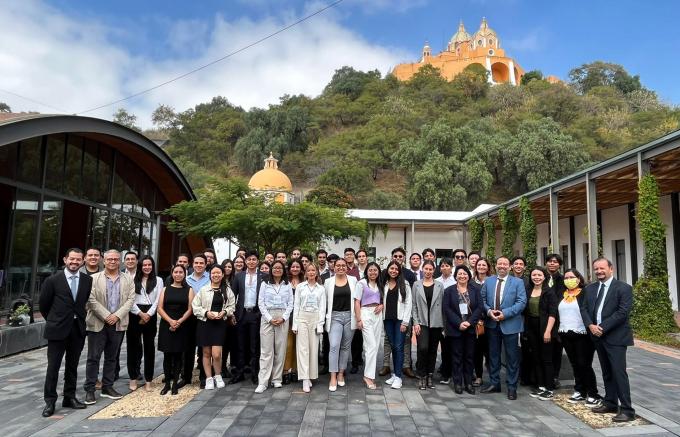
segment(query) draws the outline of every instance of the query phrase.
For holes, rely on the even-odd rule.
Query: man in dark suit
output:
[[[42,285],[39,303],[40,311],[46,321],[44,336],[48,341],[47,352],[48,362],[44,387],[44,399],[46,404],[41,416],[48,417],[53,416],[57,397],[57,387],[59,371],[63,357],[66,355],[64,377],[64,398],[61,407],[79,409],[87,407],[76,398],[77,368],[85,339],[86,328],[85,324],[86,314],[86,307],[92,286],[91,276],[78,271],[83,264],[83,250],[71,247],[64,258],[65,269],[56,273],[45,280]]]
[[[232,284],[232,289],[236,298],[235,316],[238,335],[238,360],[237,369],[229,383],[234,384],[244,380],[245,361],[248,351],[250,357],[251,379],[254,384],[258,384],[257,376],[259,368],[260,344],[260,324],[261,316],[258,305],[260,287],[265,276],[258,268],[259,259],[257,251],[252,250],[246,252],[246,271],[237,273]]]
[[[592,265],[597,281],[585,287],[585,305],[580,309],[584,324],[588,329],[594,342],[600,363],[606,394],[602,405],[592,409],[597,413],[618,413],[612,420],[616,422],[627,422],[635,419],[635,412],[632,406],[628,376],[626,370],[626,356],[627,346],[633,346],[633,333],[628,321],[633,303],[632,286],[613,278],[613,266],[610,260],[603,258],[597,258]]]
[[[511,400],[517,399],[517,386],[520,360],[519,341],[519,335],[523,330],[523,318],[522,313],[527,303],[526,292],[522,280],[508,274],[510,267],[510,260],[504,256],[497,258],[496,267],[497,274],[486,279],[481,289],[481,294],[487,318],[485,322],[485,329],[489,344],[490,378],[490,384],[482,389],[481,393],[492,393],[501,391],[500,377],[501,359],[501,347],[505,349],[506,361],[506,374],[508,390],[507,398]]]

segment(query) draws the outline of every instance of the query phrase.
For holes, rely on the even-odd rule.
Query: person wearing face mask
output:
[[[547,284],[548,273],[544,268],[536,267],[530,271],[530,280],[533,285],[526,290],[528,302],[524,310],[525,324],[525,334],[528,339],[528,343],[531,353],[531,361],[536,378],[537,388],[530,393],[531,397],[543,400],[549,400],[553,398],[554,384],[552,354],[552,347],[556,333],[557,300]]]
[[[592,365],[595,350],[594,345],[589,336],[580,312],[584,304],[585,294],[585,281],[581,273],[575,269],[567,269],[564,274],[564,282],[566,289],[558,306],[559,316],[559,325],[558,332],[570,363],[574,372],[575,385],[573,394],[567,401],[571,403],[577,403],[584,402],[587,407],[593,408],[601,405],[601,397],[598,392],[596,377]]]

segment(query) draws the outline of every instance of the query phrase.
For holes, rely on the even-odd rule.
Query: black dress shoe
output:
[[[475,395],[475,388],[470,384],[467,385],[466,384],[464,389],[468,394]]]
[[[86,405],[74,397],[67,397],[69,398],[64,398],[62,402],[62,407],[66,408],[77,409],[85,409]]]
[[[283,375],[282,380],[282,384],[285,385],[289,385],[291,382],[291,374],[289,373],[287,373]]]
[[[357,373],[359,369],[358,366],[354,365],[353,364],[350,370],[351,375],[352,374],[356,374]]]
[[[507,398],[510,400],[516,400],[517,398],[517,394],[516,390],[508,390]]]
[[[410,367],[407,367],[403,369],[403,374],[408,377],[411,378],[417,378],[416,374],[413,371]]]
[[[162,389],[161,388],[160,394],[161,396],[165,395],[170,391],[171,387],[170,383],[171,382],[167,381]]]
[[[454,387],[454,392],[457,394],[462,394],[463,392],[463,387],[461,385],[457,384],[455,384]]]
[[[42,412],[42,417],[49,417],[53,415],[55,411],[55,401],[47,401],[45,406]]]
[[[171,395],[177,395],[178,393],[179,386],[178,385],[178,381],[176,380],[174,380],[172,384]]]
[[[177,387],[178,389],[184,387],[186,385],[187,385],[186,381],[182,378],[180,378],[177,382]],[[191,383],[190,379],[189,381],[189,385]]]
[[[501,388],[496,386],[491,385],[487,385],[480,390],[481,393],[499,393],[501,392]]]
[[[635,416],[633,415],[628,414],[624,413],[620,413],[615,416],[612,419],[613,422],[627,422],[635,420]]]
[[[591,411],[594,413],[602,414],[613,413],[617,413],[618,409],[615,407],[610,407],[603,404],[592,409]]]
[[[230,386],[231,384],[235,384],[244,381],[245,379],[244,375],[241,373],[239,373],[235,375],[229,381]]]

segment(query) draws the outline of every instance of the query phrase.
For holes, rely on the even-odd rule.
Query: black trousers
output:
[[[173,381],[177,381],[182,372],[183,352],[170,353],[172,352],[165,352],[163,359],[163,367],[166,385],[168,385]]]
[[[447,337],[442,337],[438,340],[441,348],[441,359],[440,372],[442,379],[449,379],[452,374],[452,358],[451,343]]]
[[[522,384],[531,385],[537,385],[536,375],[534,373],[533,358],[531,353],[531,349],[527,335],[524,333],[520,335],[521,349],[520,380]]]
[[[536,377],[536,382],[539,387],[544,387],[549,390],[554,390],[554,373],[552,360],[553,354],[553,347],[554,339],[548,343],[543,342],[543,333],[540,326],[540,319],[537,317],[527,317],[528,325],[526,329],[527,338],[528,338],[531,356],[533,366]]]
[[[126,331],[122,331],[123,334],[120,339],[120,343],[116,357],[114,377],[114,381],[119,379],[120,369],[121,371],[120,358],[120,353],[122,348],[122,344],[125,339],[125,335]]]
[[[229,367],[227,364],[228,358],[230,367],[235,367],[238,360],[238,334],[237,327],[227,324],[225,340],[223,344],[221,373],[225,374]]]
[[[75,318],[68,336],[62,340],[48,340],[47,351],[47,357],[48,361],[44,387],[44,398],[46,402],[55,402],[57,399],[57,388],[59,372],[64,354],[66,357],[64,375],[64,398],[74,398],[76,394],[77,376],[77,369],[81,353],[84,345],[85,337],[78,326],[78,322]]]
[[[620,405],[620,411],[625,414],[633,415],[636,413],[632,407],[630,391],[629,381],[626,369],[626,357],[627,347],[610,345],[600,340],[595,340],[595,346],[600,363],[605,389],[604,405],[608,407],[616,408]]]
[[[474,371],[475,344],[476,336],[474,329],[471,332],[463,333],[458,337],[447,337],[451,347],[452,363],[452,377],[455,385],[471,385]],[[471,327],[467,329],[473,329]]]
[[[186,334],[186,340],[187,342],[185,352],[183,353],[182,376],[183,380],[188,384],[190,384],[192,379],[194,365],[196,364],[196,330],[197,322],[196,318],[192,316],[185,324]],[[202,369],[202,365],[198,366]]]
[[[552,360],[554,372],[554,378],[559,379],[559,376],[561,368],[563,351],[563,344],[559,341],[554,341],[552,347]]]
[[[157,332],[157,317],[155,313],[146,324],[140,324],[141,318],[137,315],[130,313],[127,334],[127,368],[129,376],[131,380],[136,380],[140,374],[142,356],[144,359],[144,378],[146,382],[151,382],[153,379],[155,360],[155,339]]]
[[[588,334],[581,334],[570,331],[565,333],[560,333],[563,346],[574,372],[575,384],[575,390],[585,396],[596,398],[599,397],[595,374],[592,365],[595,349],[594,345]]]
[[[419,336],[417,336],[417,356],[416,369],[419,377],[424,377],[433,374],[436,366],[437,351],[439,342],[442,337],[442,328],[432,328],[424,325],[420,325],[421,332]]]
[[[256,375],[259,370],[260,344],[260,323],[261,315],[259,311],[255,311],[251,312],[245,311],[242,320],[238,321],[237,325],[238,341],[238,359],[237,372],[243,374],[246,363],[246,353],[249,352],[250,356],[249,364],[254,375]]]
[[[115,375],[116,364],[122,342],[123,335],[125,331],[117,331],[115,325],[111,325],[105,324],[100,332],[87,331],[88,351],[86,366],[86,377],[84,387],[85,392],[94,392],[99,372],[99,366],[102,354],[104,354],[104,361],[102,381],[102,388],[109,388],[113,386]]]
[[[490,364],[489,355],[488,336],[485,334],[475,338],[474,353],[474,364],[475,374],[477,378],[482,378],[483,372],[484,367],[486,367],[488,373],[490,373]],[[486,365],[483,364],[486,362]]]
[[[362,356],[363,350],[363,336],[361,330],[355,330],[354,333],[351,345],[351,363],[353,367],[358,367],[364,364]]]

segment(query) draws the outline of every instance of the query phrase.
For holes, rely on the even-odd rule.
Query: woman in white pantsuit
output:
[[[364,381],[368,389],[375,390],[376,386],[374,381],[375,377],[377,356],[382,343],[383,323],[382,313],[383,309],[383,302],[382,289],[378,283],[381,271],[378,263],[370,262],[363,273],[364,279],[358,282],[355,291],[354,300],[356,323],[356,327],[362,331],[363,345],[363,351],[365,356],[364,375]]]
[[[318,269],[313,263],[309,263],[306,268],[305,273],[306,280],[296,287],[294,310],[292,320],[292,330],[296,335],[297,366],[298,376],[303,382],[303,392],[309,393],[312,385],[310,380],[318,378],[318,360],[319,338],[324,329],[326,306],[326,296],[325,289],[319,282]]]
[[[258,376],[258,385],[254,392],[261,393],[266,391],[270,378],[275,388],[282,388],[282,374],[287,342],[289,318],[293,309],[294,300],[291,286],[286,279],[286,272],[285,263],[276,260],[272,265],[269,277],[262,283],[258,299],[258,306],[261,313],[260,338],[261,347],[260,356],[260,368]]]

